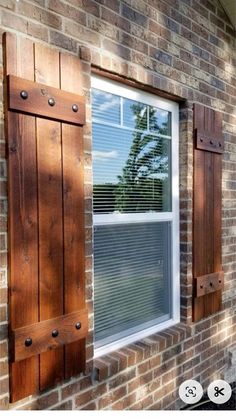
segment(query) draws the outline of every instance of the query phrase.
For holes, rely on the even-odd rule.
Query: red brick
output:
[[[128,60],[132,59],[131,58],[131,53],[130,49],[127,48],[122,45],[119,44],[111,41],[112,40],[106,39],[104,39],[103,42],[103,48],[105,48],[105,49],[113,54],[117,55],[122,58]]]
[[[141,26],[144,27],[146,26],[148,21],[147,17],[140,13],[127,6],[126,4],[122,4],[122,12],[121,10],[122,16],[123,16],[130,21],[132,21]]]
[[[171,31],[160,25],[156,22],[152,20],[149,20],[149,30],[157,35],[162,37],[167,40],[171,41]]]
[[[22,15],[28,17],[44,24],[50,27],[52,27],[56,29],[61,29],[62,25],[62,21],[61,17],[44,9],[38,7],[32,4],[27,3],[23,0],[21,0],[17,5],[17,12]]]
[[[126,386],[122,386],[117,389],[118,390],[113,391],[112,395],[112,399],[114,400],[118,400],[127,395],[127,388]]]
[[[97,380],[102,381],[109,377],[109,364],[105,363],[107,362],[102,362],[99,360],[95,360],[94,366],[96,371],[96,376]]]
[[[3,378],[5,379],[0,379],[0,395],[2,395],[8,392],[9,390],[9,379],[7,378]]]
[[[108,386],[109,384],[109,389],[112,389],[121,385],[129,381],[135,377],[135,369],[131,369],[130,371],[125,372],[118,375],[114,378],[110,380]]]
[[[1,308],[0,306],[0,322],[5,322],[7,319],[6,306],[2,306]]]
[[[50,407],[57,403],[58,403],[59,399],[58,393],[59,392],[55,391],[49,394],[39,398],[40,399],[37,399],[35,408],[38,410],[48,409]]]
[[[80,385],[80,381],[73,383],[66,386],[67,387],[62,388],[62,399],[68,398],[69,397],[79,392],[81,388]]]
[[[101,12],[101,18],[115,26],[116,26],[125,31],[128,32],[130,31],[130,21],[123,18],[119,15],[107,9],[102,7]]]
[[[130,350],[126,347],[119,349],[119,351],[120,353],[126,356],[127,356],[127,361],[128,367],[133,366],[135,363],[135,353],[131,350]]]
[[[78,47],[77,42],[73,39],[61,33],[53,31],[50,31],[50,39],[52,44],[70,51],[76,53],[78,49]]]
[[[8,28],[11,28],[20,32],[27,33],[27,20],[21,17],[15,15],[11,13],[9,13],[5,11],[1,11],[2,15],[2,25]]]
[[[0,304],[4,304],[7,303],[8,297],[8,292],[7,288],[4,288],[0,289]]]
[[[72,400],[69,400],[65,402],[58,405],[53,409],[51,410],[72,410],[73,406],[72,405]]]
[[[0,158],[5,158],[6,156],[6,147],[5,143],[1,142],[0,145]],[[3,138],[2,136],[1,138]]]
[[[153,395],[154,397],[154,401],[158,401],[159,400],[164,396],[168,394],[173,392],[174,388],[174,382],[171,382],[164,386],[163,386],[156,391],[155,391]]]
[[[9,406],[9,397],[7,396],[0,399],[0,410],[8,410]]]
[[[130,48],[135,49],[143,53],[148,54],[148,45],[139,39],[126,33],[127,32],[122,32],[120,36],[120,42],[124,45]]]
[[[48,29],[46,28],[42,25],[29,21],[28,23],[27,30],[27,34],[44,41],[47,42],[48,40]]]
[[[84,406],[83,407],[81,410],[96,410],[97,408],[96,404],[95,402],[91,402]]]
[[[1,344],[0,342],[0,358],[4,358],[7,357],[8,352],[7,351],[7,346],[6,342],[2,342]]]
[[[94,400],[95,399],[101,396],[106,393],[107,388],[106,384],[100,384],[91,389],[78,395],[75,399],[75,405],[76,407],[80,407],[84,405],[88,404]]]

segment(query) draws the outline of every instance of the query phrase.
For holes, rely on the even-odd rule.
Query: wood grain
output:
[[[64,210],[64,292],[64,307],[65,313],[85,307],[85,285],[84,276],[85,268],[84,263],[85,259],[84,210],[84,179],[83,175],[84,171],[83,142],[83,128],[73,126],[66,124],[62,124],[63,186]],[[80,95],[83,93],[82,88],[83,84],[81,63],[78,59],[67,54],[60,54],[60,61],[61,87]],[[76,375],[85,369],[85,340],[81,340],[65,346],[65,374],[66,378]]]
[[[219,290],[223,288],[224,282],[224,275],[223,271],[219,271],[221,272],[217,272],[199,277],[195,278],[196,284],[196,297],[200,297],[205,295]]]
[[[87,308],[79,311],[52,319],[40,322],[24,327],[12,330],[11,334],[12,348],[11,357],[14,362],[34,356],[35,354],[39,354],[54,349],[63,345],[64,344],[73,342],[86,337],[88,329],[88,317]],[[25,340],[31,338],[33,343],[29,346],[25,346]],[[56,330],[59,336],[53,337],[52,332]],[[76,328],[76,323],[80,323],[80,329]]]
[[[9,110],[17,111],[56,120],[62,121],[78,125],[84,125],[85,121],[85,111],[84,98],[81,96],[57,89],[47,85],[34,82],[21,78],[9,75],[8,78],[8,104]],[[50,106],[48,102],[51,97],[55,100],[55,106]],[[21,94],[22,91],[27,92],[28,96],[26,99],[22,99]],[[78,106],[78,112],[74,112],[72,108],[73,104]]]
[[[8,192],[9,214],[8,218],[9,228],[9,329],[28,325],[38,321],[38,278],[37,215],[37,185],[35,131],[35,117],[15,114],[7,111],[7,100],[5,100],[6,118],[6,134],[8,150]],[[10,73],[16,76],[23,77],[34,80],[34,67],[33,44],[27,39],[17,39],[15,35],[7,33],[4,37],[4,64],[5,76]],[[38,356],[29,359],[10,364],[10,401],[13,402],[23,398],[27,395],[36,393],[39,387],[38,382],[38,367],[39,363]],[[25,66],[24,60],[29,64]]]
[[[208,132],[202,133],[199,129],[195,129],[195,137],[196,141],[195,145],[197,149],[222,154],[224,149],[224,140],[223,136],[215,135],[210,134],[212,133],[206,133]]]
[[[40,321],[45,320],[59,316],[63,314],[63,228],[62,219],[63,215],[62,192],[62,170],[61,147],[61,126],[59,122],[45,120],[37,117],[37,145],[38,167],[38,194],[39,216],[39,264],[40,282],[39,280],[40,294],[39,302],[40,310]],[[56,88],[60,88],[59,73],[59,53],[56,51],[35,43],[35,65],[36,81],[42,83],[49,84]],[[64,375],[64,358],[63,347],[41,354],[40,356],[40,388],[41,390],[54,385],[63,379]]]

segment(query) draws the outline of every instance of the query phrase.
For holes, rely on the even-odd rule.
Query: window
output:
[[[96,76],[92,78],[93,177],[94,273],[95,357],[103,354],[168,327],[179,321],[179,268],[178,169],[178,104],[145,92]]]

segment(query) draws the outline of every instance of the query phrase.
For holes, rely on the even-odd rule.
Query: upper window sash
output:
[[[162,109],[171,112],[176,111],[178,115],[178,104],[167,99],[158,97],[153,94],[147,92],[142,90],[138,90],[137,88],[133,88],[129,86],[125,86],[118,82],[108,80],[96,75],[97,76],[92,76],[91,87],[105,92],[110,93],[129,99],[136,101]]]
[[[179,198],[179,178],[178,155],[179,151],[178,147],[179,135],[179,107],[177,103],[154,95],[138,89],[123,85],[118,82],[112,81],[96,75],[92,77],[91,87],[97,89],[119,96],[123,100],[125,98],[133,100],[167,111],[171,113],[171,135],[167,136],[151,131],[149,131],[152,136],[169,139],[171,142],[171,153],[170,157],[171,161],[171,182],[172,186],[171,203],[171,211],[165,212],[128,213],[95,214],[93,215],[94,223],[98,225],[100,223],[105,224],[110,223],[131,222],[154,220],[158,221],[173,220],[174,218],[174,224],[178,224]],[[117,125],[123,129],[130,129],[123,126],[123,116],[121,111],[121,125]],[[96,120],[94,117],[92,122],[103,123],[101,120]],[[106,126],[112,125],[113,124],[104,122]]]

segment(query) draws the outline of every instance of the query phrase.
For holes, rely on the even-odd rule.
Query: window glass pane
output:
[[[167,111],[150,106],[149,109],[149,127],[151,131],[155,131],[160,134],[162,135],[166,135],[170,136],[171,134],[171,113]]]
[[[107,93],[93,88],[92,97],[92,117],[104,121],[115,124],[120,124],[120,97],[113,94]]]
[[[95,123],[93,125],[93,153],[94,193],[94,213],[105,213],[120,212],[124,213],[135,212],[171,211],[171,172],[170,163],[171,143],[169,139],[165,139],[145,133],[102,125]]]
[[[94,259],[95,275],[95,340],[99,341],[109,337],[114,341],[114,335],[122,333],[122,337],[130,334],[133,328],[137,331],[157,323],[171,318],[170,295],[170,271],[171,249],[170,245],[171,227],[171,222],[152,222],[150,223],[140,223],[98,226],[95,227]]]
[[[123,99],[123,124],[124,126],[134,128],[134,129],[147,130],[147,106],[141,103],[131,100],[127,99]]]

